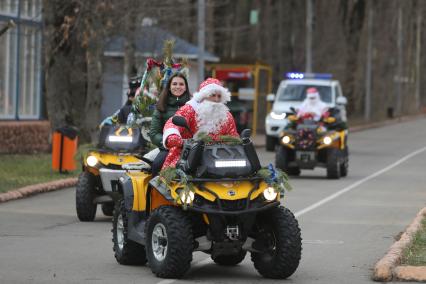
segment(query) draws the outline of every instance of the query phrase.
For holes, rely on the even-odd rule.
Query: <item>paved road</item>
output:
[[[426,195],[425,185],[426,145],[426,118],[413,121],[350,134],[350,169],[348,177],[340,180],[326,180],[324,168],[313,171],[302,171],[301,177],[291,179],[294,190],[285,197],[285,205],[295,212],[302,230],[303,244],[302,260],[297,272],[284,283],[372,283],[370,276],[375,262],[383,256],[398,234],[409,224],[419,210],[425,205]],[[6,203],[0,205],[0,283],[193,283],[256,283],[262,279],[254,269],[249,257],[239,266],[232,268],[224,268],[213,264],[205,254],[199,253],[194,254],[193,266],[184,281],[162,280],[154,277],[148,267],[122,266],[116,263],[112,251],[110,218],[99,215],[94,223],[81,223],[76,219],[74,205],[74,189],[66,189]],[[274,161],[274,154],[261,151],[260,155],[263,165]],[[276,283],[282,281],[266,281]]]

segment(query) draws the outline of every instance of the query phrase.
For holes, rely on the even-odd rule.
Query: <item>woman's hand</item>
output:
[[[183,143],[183,139],[179,136],[175,134],[173,134],[168,137],[167,138],[166,146],[169,148],[176,147],[182,147]]]

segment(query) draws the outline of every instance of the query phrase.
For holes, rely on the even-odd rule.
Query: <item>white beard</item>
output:
[[[198,131],[197,133],[204,133],[209,134],[216,133],[227,120],[228,109],[227,106],[222,103],[217,103],[205,100],[200,103],[200,104],[196,112]]]

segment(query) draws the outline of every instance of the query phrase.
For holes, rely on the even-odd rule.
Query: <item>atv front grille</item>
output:
[[[194,204],[200,206],[204,205],[205,206],[210,209],[216,210],[231,211],[237,211],[246,209],[247,205],[247,201],[246,199],[232,200],[222,200],[213,202],[209,201],[197,196],[194,201]]]
[[[314,130],[308,129],[299,129],[296,134],[296,149],[305,150],[307,150],[314,149],[316,145],[316,134]]]
[[[231,211],[242,210],[246,208],[247,204],[247,200],[245,199],[241,199],[233,201],[231,200],[221,200],[220,202],[224,211]]]

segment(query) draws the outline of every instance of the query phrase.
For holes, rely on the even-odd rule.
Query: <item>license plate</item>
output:
[[[297,152],[296,153],[296,159],[301,161],[306,162],[314,161],[315,159],[315,152],[311,151],[299,151]]]

